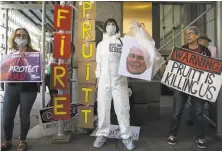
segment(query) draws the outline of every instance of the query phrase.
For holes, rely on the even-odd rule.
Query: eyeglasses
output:
[[[186,33],[186,36],[190,36],[195,34],[192,32],[188,32],[190,33]]]
[[[16,37],[17,38],[21,38],[22,36],[22,39],[27,39],[27,36],[23,34],[16,34],[15,38]]]

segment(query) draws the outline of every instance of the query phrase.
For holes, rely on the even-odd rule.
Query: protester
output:
[[[129,112],[130,108],[129,101],[128,86],[127,77],[120,76],[118,73],[119,66],[122,49],[122,42],[120,38],[119,28],[116,21],[113,19],[108,19],[105,24],[103,39],[98,45],[97,47],[96,60],[97,64],[96,69],[96,75],[98,86],[98,100],[97,98],[98,106],[98,129],[96,133],[97,138],[96,139],[93,146],[96,148],[100,148],[106,143],[106,138],[109,134],[110,126],[110,117],[111,101],[113,97],[114,106],[120,128],[121,132],[122,141],[125,146],[129,151],[135,148],[134,143],[132,139],[132,134],[130,128],[130,117]]]
[[[168,143],[171,145],[175,145],[176,143],[176,138],[179,127],[181,120],[181,116],[187,101],[189,95],[184,93],[180,91],[174,90],[174,96],[173,111],[173,115],[170,127],[170,135],[168,139]],[[203,113],[205,100],[198,98],[194,96],[190,96],[193,109],[194,113],[194,121],[196,125],[196,143],[199,148],[206,148],[206,144],[204,132],[204,128]],[[187,44],[183,46],[182,47],[201,54],[204,55],[211,56],[209,49],[203,46],[198,44],[199,33],[200,34],[199,30],[196,26],[192,26],[188,28],[186,32],[186,36]]]
[[[19,151],[23,151],[27,150],[28,145],[27,147],[26,139],[30,126],[30,113],[37,96],[37,92],[39,91],[39,84],[35,82],[30,83],[26,82],[27,83],[7,83],[6,86],[3,104],[3,125],[5,137],[5,141],[2,142],[1,146],[1,150],[4,151],[10,149],[12,146],[12,141],[14,122],[15,115],[17,110],[18,106],[20,106],[20,119],[21,125],[20,142],[17,149]],[[25,52],[38,52],[32,48],[30,35],[29,35],[28,31],[24,28],[19,28],[15,30],[15,31],[12,35],[9,41],[10,49],[12,49],[12,54],[20,54],[21,58],[25,57]]]
[[[52,89],[51,88],[50,84],[51,78],[50,80],[51,74],[51,65],[52,63],[56,63],[57,64],[58,63],[58,59],[55,59],[52,57],[51,56],[48,64],[46,68],[47,68],[47,73],[45,75],[45,83],[48,88],[50,96],[50,99],[47,105],[47,107],[48,107],[52,106],[53,102],[52,100],[53,98],[53,94],[57,94],[58,92],[58,90]]]
[[[216,47],[209,45],[210,41],[211,43],[211,39],[209,39],[207,35],[202,33],[198,39],[198,44],[202,45],[206,47],[210,50],[211,54],[212,59],[213,58],[216,58]],[[215,122],[216,124],[216,118],[214,113],[215,111],[215,103],[209,102],[208,103],[208,110],[209,118]],[[192,125],[194,124],[194,120],[192,111],[192,107],[190,105],[190,109],[189,118],[187,122],[187,125]],[[212,127],[214,126],[212,125],[211,125]]]
[[[209,44],[212,40],[208,38],[209,37],[205,34],[201,34],[198,40],[198,42],[199,44],[204,46],[208,48],[209,49],[211,53],[211,57],[214,58],[216,58],[216,47],[212,46],[213,45],[209,45]]]

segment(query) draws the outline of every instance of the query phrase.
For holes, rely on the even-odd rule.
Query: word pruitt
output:
[[[77,48],[78,52],[77,50],[78,72],[78,103],[84,105],[91,105],[87,107],[82,105],[79,109],[79,118],[78,127],[87,128],[93,128],[94,124],[93,125],[94,114],[93,107],[94,103],[95,87],[95,80],[96,82],[95,73],[95,69],[96,65],[95,61],[96,55],[95,31],[95,27],[96,7],[96,2],[87,2],[83,1],[85,2],[79,2],[78,5],[78,15],[77,19],[78,27],[78,31],[77,38],[78,36]]]

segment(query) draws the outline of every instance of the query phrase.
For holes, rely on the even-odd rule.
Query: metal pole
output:
[[[59,137],[63,137],[61,138],[65,137],[64,132],[64,121],[63,120],[59,120],[58,123],[58,132],[57,136]],[[62,94],[60,95],[64,94],[64,91],[63,90],[58,90],[58,94]],[[65,1],[60,1],[60,4],[63,5],[65,4]],[[61,64],[61,59],[59,59],[59,64]]]
[[[163,43],[163,47],[165,43],[165,28],[166,30],[165,23],[165,18],[164,5],[162,3],[163,8],[162,6],[163,10],[162,12],[163,12],[162,16],[163,14],[163,37],[162,39]],[[165,46],[163,49],[164,51]]]
[[[174,38],[175,34],[175,24],[174,21],[175,23],[174,19],[175,20],[174,16],[175,18],[174,13],[174,5],[171,7],[173,7],[172,10],[172,17],[173,27],[172,34]],[[173,48],[175,45],[175,38],[173,41]]]
[[[44,0],[42,3],[42,43],[41,47],[42,57],[42,80],[43,78],[42,87],[42,100],[41,107],[44,108],[45,106],[45,30],[46,32],[45,28],[46,16],[45,18],[46,12],[46,3]]]
[[[199,16],[195,19],[188,25],[182,30],[177,34],[170,40],[158,49],[159,52],[161,49],[162,49],[172,41],[184,31],[190,26],[194,23],[200,18],[203,16],[209,11],[213,8],[214,8],[214,5],[212,5],[209,9],[204,12]]]
[[[5,26],[6,24],[5,29],[5,38],[6,36],[5,43],[5,54],[9,53],[7,52],[8,50],[8,17],[9,19],[8,14],[8,9],[6,9],[5,12]]]
[[[9,19],[8,14],[8,9],[6,9],[5,12],[5,55],[7,55],[8,51],[8,17]],[[4,90],[6,90],[6,83],[4,83]]]
[[[222,10],[221,12],[222,7],[222,3],[221,1],[217,1],[216,4],[216,31],[217,41],[216,39],[217,47],[217,58],[218,58],[222,59],[222,42],[221,44],[222,32],[221,28],[222,22]],[[222,89],[221,87],[220,92],[217,99],[217,134],[218,138],[222,138],[222,100],[221,102],[222,98]]]

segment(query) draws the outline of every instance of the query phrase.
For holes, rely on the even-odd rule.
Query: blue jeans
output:
[[[14,121],[15,115],[18,107],[20,104],[20,113],[19,111],[21,126],[21,130],[20,139],[21,141],[25,141],[26,139],[26,137],[30,127],[30,113],[33,105],[37,96],[37,92],[22,92],[21,84],[14,84],[16,85],[7,84],[4,97],[3,106],[3,125],[5,137],[6,142],[11,140],[13,135]]]
[[[170,127],[170,135],[176,136],[178,131],[181,120],[181,116],[187,101],[189,95],[179,91],[175,90],[174,91],[174,97],[173,112],[173,116]],[[193,110],[194,116],[193,114],[195,124],[196,126],[196,138],[202,138],[202,140],[205,136],[204,135],[204,122],[203,115],[204,105],[205,101],[199,98],[192,96],[191,97],[191,102]]]

